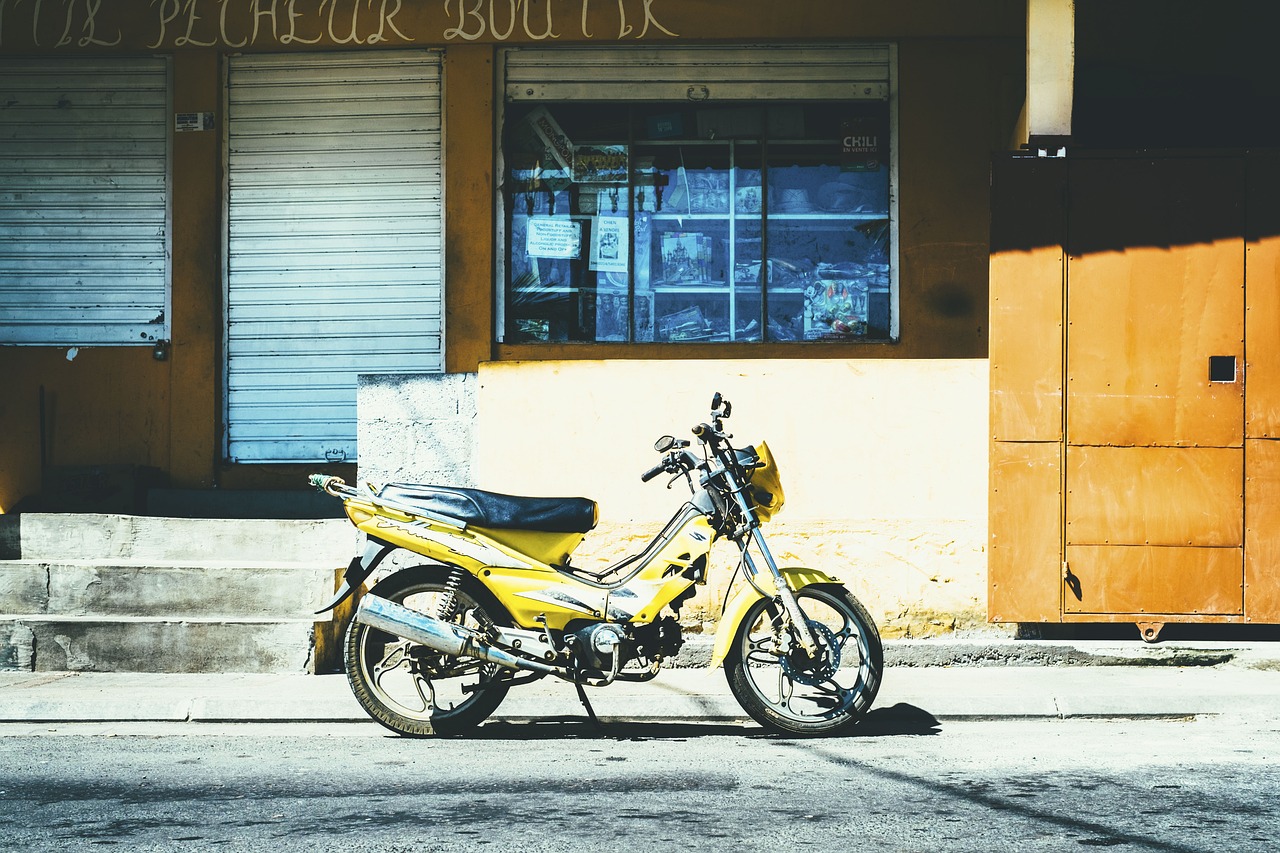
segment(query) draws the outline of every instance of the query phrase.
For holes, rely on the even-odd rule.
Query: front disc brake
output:
[[[780,661],[784,673],[792,681],[809,686],[816,686],[832,679],[840,664],[841,656],[834,632],[824,624],[813,620],[808,620],[808,624],[818,644],[817,655],[811,658],[800,648],[794,647],[791,653],[782,657]]]

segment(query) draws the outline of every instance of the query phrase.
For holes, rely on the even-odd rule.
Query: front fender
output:
[[[721,666],[748,610],[762,596],[751,584],[744,584],[728,602],[721,616],[714,639],[710,663],[711,669]],[[797,591],[809,585],[837,583],[835,579],[818,570],[800,567],[791,567],[779,569],[791,591]],[[756,578],[757,584],[764,590],[772,594],[774,590],[773,578],[762,571]]]

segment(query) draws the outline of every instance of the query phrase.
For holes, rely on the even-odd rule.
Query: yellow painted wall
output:
[[[44,387],[45,452],[50,466],[137,465],[167,468],[169,447],[170,363],[153,361],[150,348],[118,347],[46,348],[0,347],[0,376],[4,377],[0,394],[0,508],[10,511],[20,498],[34,492],[41,481],[40,388]]]
[[[643,485],[639,475],[658,460],[651,445],[662,434],[690,437],[689,428],[707,418],[711,395],[718,390],[734,403],[728,429],[742,445],[766,439],[780,464],[787,503],[769,529],[783,563],[814,566],[846,580],[890,636],[918,635],[985,622],[987,506],[988,367],[985,359],[947,360],[590,361],[482,364],[479,373],[477,482],[481,487],[518,494],[556,494],[591,497],[601,504],[601,524],[581,547],[581,565],[604,565],[641,548],[689,493],[681,482],[667,492],[661,479]],[[717,585],[727,579],[735,551],[728,544],[716,550]]]

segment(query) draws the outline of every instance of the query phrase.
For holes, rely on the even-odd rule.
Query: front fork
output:
[[[738,539],[742,551],[744,568],[753,586],[759,586],[754,582],[760,571],[750,554],[750,547],[753,543],[761,554],[776,589],[776,597],[781,603],[785,616],[784,623],[789,622],[796,638],[808,656],[815,657],[818,650],[816,639],[794,596],[768,547],[753,510],[743,493],[743,487],[737,484],[731,491],[743,519],[747,519],[750,526],[749,538],[743,537]],[[729,483],[734,483],[734,478],[729,478]]]
[[[796,638],[807,655],[812,658],[816,656],[818,649],[816,640],[806,618],[800,608],[794,594],[787,583],[772,554],[759,527],[751,529],[750,540],[739,540],[742,551],[744,568],[754,586],[759,570],[750,553],[750,545],[754,544],[761,554],[776,589],[776,599],[780,601],[785,615],[784,622],[789,622]]]

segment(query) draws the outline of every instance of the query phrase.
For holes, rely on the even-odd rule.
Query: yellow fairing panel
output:
[[[473,526],[469,529],[476,535],[488,538],[516,552],[527,555],[540,563],[548,565],[563,565],[568,562],[569,557],[582,541],[585,534],[579,533],[560,533],[540,531],[507,529],[495,530]]]
[[[750,584],[743,584],[729,602],[721,616],[714,640],[710,666],[714,668],[721,666],[728,651],[750,606],[762,597]],[[795,592],[809,585],[824,583],[838,583],[835,579],[817,570],[798,567],[780,569],[790,589]],[[755,578],[761,588],[772,595],[774,591],[773,580],[766,572],[762,572]]]
[[[577,619],[647,623],[655,620],[665,605],[694,583],[683,574],[693,563],[709,553],[715,534],[704,516],[690,516],[649,559],[637,575],[621,588],[608,590],[577,581],[572,577],[551,570],[535,571],[498,567],[487,568],[480,578],[512,615],[517,624],[524,627],[538,627],[537,616],[545,615],[548,627],[554,630],[563,629],[568,622]]]
[[[759,459],[759,463],[751,474],[749,491],[754,502],[757,514],[761,523],[766,523],[783,507],[785,499],[777,464],[766,442],[762,442],[753,448]]]

